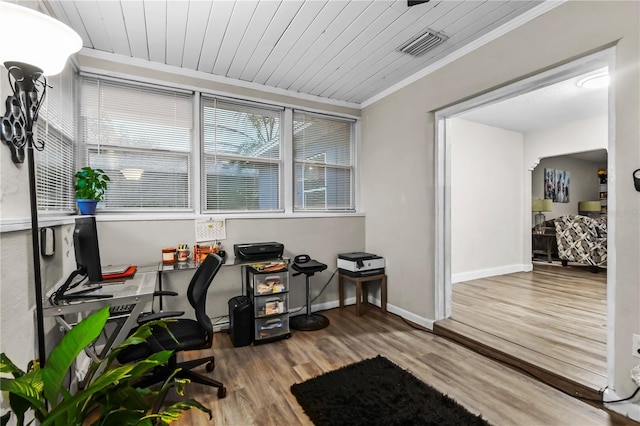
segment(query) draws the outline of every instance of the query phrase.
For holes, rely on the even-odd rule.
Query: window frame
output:
[[[43,149],[35,151],[37,206],[38,213],[42,215],[71,214],[75,213],[75,202],[73,178],[78,133],[77,128],[78,104],[78,73],[73,63],[69,61],[61,73],[47,78],[48,88],[43,101],[43,106],[34,127],[36,140],[44,142]],[[43,171],[51,162],[55,163],[58,158],[61,163],[60,170],[52,173]],[[53,90],[57,91],[54,99],[65,106],[54,112],[56,105],[50,105]],[[65,147],[68,152],[61,153],[60,149],[53,150],[49,144],[53,141]],[[43,192],[48,192],[46,188],[57,188],[53,198],[44,196]],[[68,159],[69,165],[64,161]],[[71,175],[67,176],[65,172]]]
[[[297,214],[306,213],[332,214],[333,213],[355,213],[358,211],[357,194],[358,183],[357,182],[358,171],[356,154],[357,152],[357,140],[359,120],[326,113],[320,113],[298,108],[292,109],[291,135],[292,157],[292,174],[291,178],[292,186],[292,212]],[[326,162],[326,156],[324,162],[313,161],[308,159],[304,160],[297,160],[295,157],[295,142],[293,126],[294,126],[296,113],[299,113],[328,120],[341,121],[346,123],[350,123],[349,140],[349,154],[350,164],[344,165]],[[309,207],[296,207],[296,170],[299,164],[302,168],[302,173],[304,176],[305,164],[311,164],[319,166],[324,169],[325,185],[327,177],[327,169],[342,170],[348,170],[350,178],[349,193],[350,203],[350,207],[327,208],[327,194],[325,191],[325,208]],[[301,187],[303,202],[304,204],[305,192]],[[311,158],[321,154],[313,154]]]
[[[79,103],[83,100],[82,90],[90,84],[85,81],[96,82],[98,103],[95,107],[100,109],[97,115],[99,121],[102,110],[100,88],[101,83],[113,86],[117,90],[130,90],[134,93],[148,91],[150,97],[156,95],[171,97],[183,97],[188,100],[189,110],[185,113],[189,116],[190,128],[183,128],[183,132],[187,129],[188,141],[182,149],[167,149],[165,144],[161,147],[139,147],[124,143],[109,144],[100,141],[88,143],[84,138],[84,121],[83,117],[84,105],[78,105],[78,141],[76,153],[76,164],[78,168],[91,163],[91,151],[118,151],[122,153],[129,152],[133,154],[141,154],[145,153],[156,154],[160,157],[164,155],[172,155],[176,158],[187,157],[186,172],[186,191],[174,193],[176,199],[182,198],[187,200],[186,205],[162,206],[124,206],[104,207],[103,203],[98,204],[100,213],[196,213],[198,208],[194,192],[194,183],[197,176],[194,149],[196,145],[194,127],[197,123],[195,119],[196,113],[194,101],[195,93],[191,90],[186,90],[168,86],[147,83],[121,78],[116,78],[88,73],[81,73],[78,84],[79,88]],[[162,190],[162,182],[150,189]],[[106,194],[107,201],[109,188]]]
[[[284,195],[286,182],[285,171],[285,138],[283,134],[285,130],[285,109],[277,105],[256,102],[204,93],[200,97],[200,122],[199,137],[200,173],[200,213],[205,215],[220,214],[279,214],[285,211]],[[212,102],[216,105],[218,101],[240,107],[262,109],[266,111],[278,112],[279,128],[278,158],[252,157],[229,154],[206,154],[205,131],[207,126],[205,122],[205,104]],[[223,209],[207,209],[207,159],[213,156],[230,161],[246,161],[247,163],[278,166],[278,192],[276,196],[278,208],[261,210]],[[212,107],[217,109],[217,105]]]
[[[135,217],[140,217],[145,214],[151,217],[165,217],[169,216],[186,217],[190,215],[211,217],[215,215],[227,217],[290,217],[338,215],[351,215],[359,213],[358,193],[359,183],[358,158],[360,116],[309,108],[301,108],[297,105],[272,102],[255,98],[249,99],[219,94],[211,91],[203,91],[201,87],[167,85],[125,77],[115,77],[92,73],[79,73],[77,78],[86,77],[134,86],[148,87],[154,90],[163,90],[190,93],[193,123],[191,135],[191,163],[190,177],[187,190],[191,199],[191,209],[128,208],[124,209],[113,208],[100,210],[102,214],[114,213],[120,216],[128,213]],[[261,164],[279,164],[278,191],[279,208],[267,210],[214,210],[206,208],[206,185],[202,184],[206,176],[205,164],[208,154],[204,153],[205,146],[204,137],[205,128],[204,117],[204,102],[218,99],[224,102],[282,111],[280,115],[280,138],[279,159],[260,159]],[[350,208],[328,209],[325,202],[325,208],[301,209],[295,207],[295,172],[297,162],[294,158],[293,116],[296,111],[351,123],[351,128],[349,145],[351,161],[349,165],[337,166],[350,172]],[[77,167],[83,157],[83,152],[89,152],[84,142],[80,140],[81,132],[81,123],[78,119],[78,142],[73,154]],[[80,102],[80,90],[78,86],[78,102]],[[79,116],[81,106],[77,108]]]

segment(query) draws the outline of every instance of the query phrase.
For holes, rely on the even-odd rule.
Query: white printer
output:
[[[362,252],[352,252],[350,253],[338,254],[337,266],[340,273],[350,276],[357,277],[376,275],[383,274],[385,271],[385,259],[374,254]]]

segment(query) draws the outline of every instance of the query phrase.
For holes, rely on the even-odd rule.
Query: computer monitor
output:
[[[102,274],[99,249],[96,222],[94,216],[76,218],[73,236],[76,264],[81,274],[87,276],[89,282],[94,283],[102,281]]]
[[[86,277],[89,283],[97,283],[103,280],[102,274],[96,224],[94,216],[86,217],[76,218],[75,223],[75,227],[73,235],[74,247],[77,269],[71,273],[65,281],[52,295],[51,299],[54,304],[56,304],[63,300],[71,300],[85,297],[89,297],[93,298],[98,296],[91,296],[84,294],[94,290],[99,287],[93,286],[74,293],[73,295],[64,294],[79,284],[78,282],[74,283],[76,277],[81,276]]]

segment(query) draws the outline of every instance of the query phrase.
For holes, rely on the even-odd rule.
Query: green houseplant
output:
[[[168,424],[180,417],[183,412],[195,407],[211,415],[210,410],[193,400],[180,401],[159,412],[160,404],[169,388],[175,387],[181,395],[188,380],[181,380],[171,377],[157,390],[136,387],[136,382],[156,367],[166,365],[172,351],[159,352],[137,362],[121,365],[113,362],[118,352],[127,346],[140,343],[150,336],[152,326],[166,326],[163,321],[155,321],[142,325],[120,345],[113,349],[105,360],[91,365],[84,388],[72,395],[62,384],[76,357],[99,336],[109,317],[109,308],[105,307],[80,322],[67,333],[51,353],[43,368],[34,360],[25,372],[16,367],[4,353],[0,354],[1,391],[8,392],[11,411],[1,417],[1,426],[7,425],[13,411],[18,426],[33,423],[25,420],[30,409],[35,419],[42,425],[68,426],[73,425],[161,425]],[[13,378],[4,376],[9,373]]]
[[[81,214],[94,214],[97,202],[101,200],[107,188],[108,182],[110,182],[110,177],[101,169],[87,166],[75,173],[75,196]]]

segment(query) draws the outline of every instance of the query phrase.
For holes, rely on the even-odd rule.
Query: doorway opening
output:
[[[436,112],[437,133],[436,140],[436,321],[454,317],[453,287],[456,283],[474,280],[485,280],[490,289],[503,277],[515,274],[511,279],[517,281],[534,269],[532,258],[532,201],[535,197],[532,173],[544,158],[600,149],[612,150],[614,146],[611,111],[611,90],[604,88],[605,99],[594,114],[573,119],[568,113],[588,104],[584,101],[573,108],[547,110],[537,119],[537,123],[556,129],[555,139],[541,128],[525,127],[536,125],[536,113],[546,104],[560,104],[562,90],[577,90],[576,82],[585,76],[613,68],[614,50],[608,49]],[[610,249],[606,269],[600,276],[606,301],[602,314],[606,325],[606,336],[611,336],[614,309],[615,255]],[[586,139],[562,141],[562,131],[568,132],[572,121],[585,127],[594,126],[600,129],[600,138]],[[567,170],[557,168],[564,171],[567,186],[557,210],[578,213],[578,203],[588,196],[578,193],[572,198]],[[609,192],[607,200],[610,209],[614,209],[615,195]],[[610,342],[606,341],[603,356],[610,361]],[[612,372],[610,363],[603,367],[605,385],[609,384],[606,372]],[[501,320],[507,333],[510,319],[508,315]],[[613,156],[609,155],[605,167],[614,168]],[[506,115],[516,127],[504,127]],[[518,102],[526,106],[525,113],[513,106]],[[614,247],[614,236],[610,234],[607,246]],[[554,271],[545,271],[548,281]],[[611,227],[615,218],[607,218]],[[595,168],[593,182],[598,182]],[[470,303],[478,303],[471,295]],[[468,315],[467,322],[475,322]],[[553,354],[560,359],[563,354]]]

